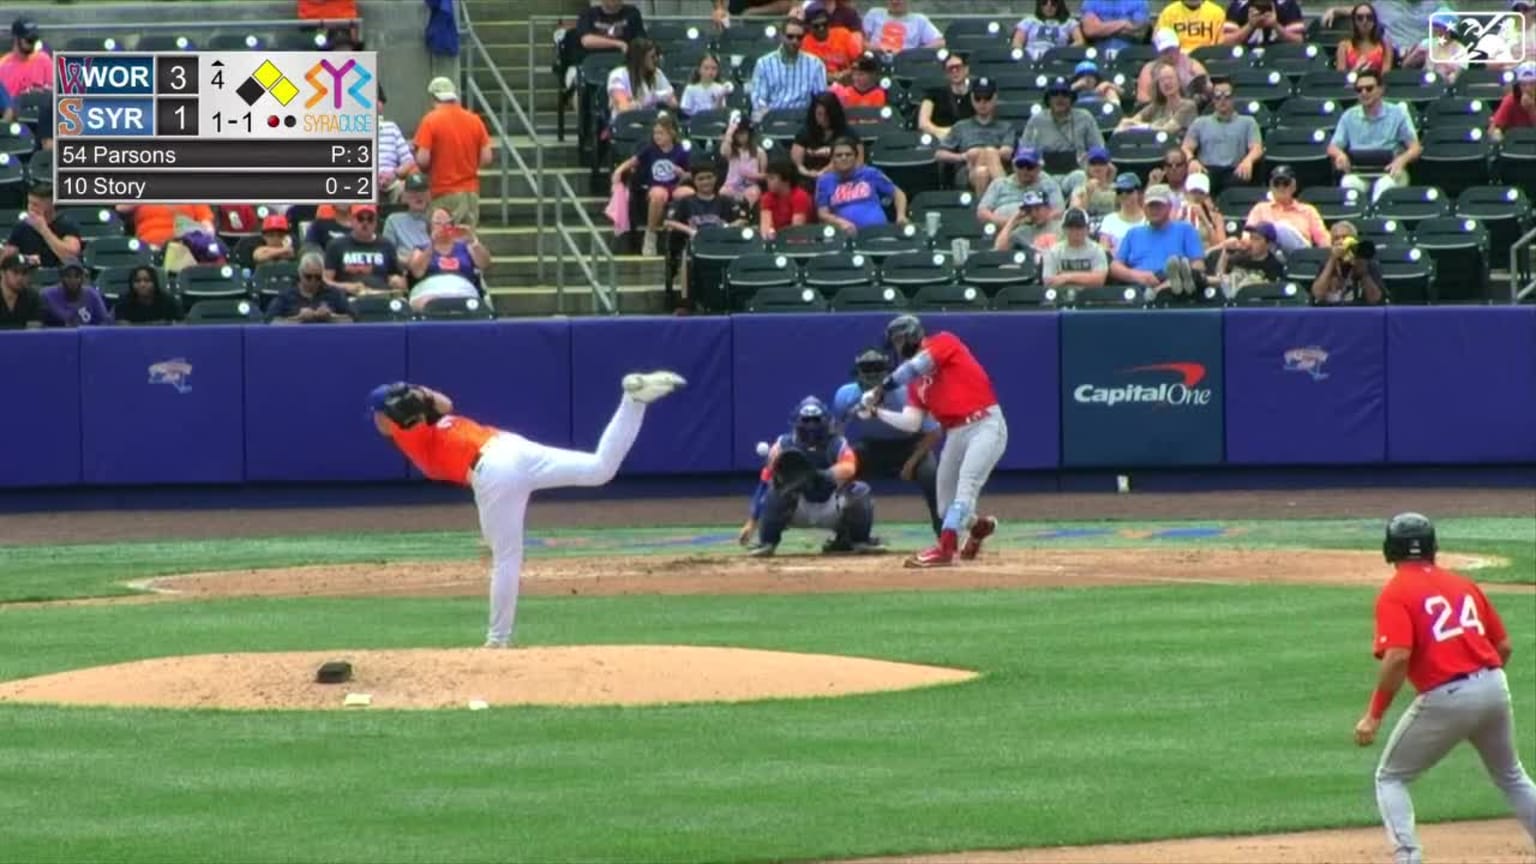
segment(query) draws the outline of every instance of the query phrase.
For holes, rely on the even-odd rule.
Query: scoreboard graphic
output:
[[[62,53],[55,56],[55,201],[60,204],[306,204],[374,202],[377,197],[377,65],[375,52],[249,52],[117,53]]]

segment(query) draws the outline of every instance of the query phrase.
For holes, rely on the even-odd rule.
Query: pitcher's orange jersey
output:
[[[482,425],[459,415],[445,415],[436,424],[420,423],[407,430],[391,424],[390,437],[411,462],[428,477],[435,480],[467,485],[469,471],[485,443],[500,433],[499,429]]]

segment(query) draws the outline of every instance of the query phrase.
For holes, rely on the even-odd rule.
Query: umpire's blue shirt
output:
[[[863,394],[857,382],[849,382],[838,389],[833,399],[832,412],[835,417],[847,418],[842,432],[850,441],[865,440],[895,440],[908,438],[911,434],[898,429],[879,419],[864,420],[849,415]],[[904,386],[885,392],[881,407],[894,412],[901,412],[907,405],[907,390]],[[931,417],[926,417],[920,430],[924,433],[937,430],[939,425]]]

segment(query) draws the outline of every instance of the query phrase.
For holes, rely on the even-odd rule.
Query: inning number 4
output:
[[[1433,634],[1437,642],[1442,642],[1461,636],[1466,630],[1476,630],[1479,634],[1486,635],[1484,625],[1478,618],[1476,605],[1471,595],[1467,595],[1462,598],[1458,626],[1448,626],[1453,612],[1453,604],[1444,597],[1439,595],[1426,598],[1424,605],[1426,614],[1434,615]]]

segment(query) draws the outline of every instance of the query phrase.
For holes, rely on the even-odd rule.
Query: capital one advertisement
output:
[[[1224,408],[1225,398],[1221,312],[1214,310],[1158,310],[1145,312],[1129,311],[1063,312],[1061,342],[1063,461],[1067,467],[1131,468],[1220,464],[1224,454]]]

